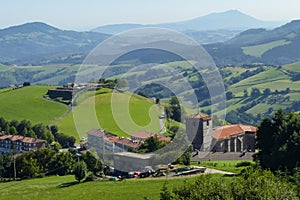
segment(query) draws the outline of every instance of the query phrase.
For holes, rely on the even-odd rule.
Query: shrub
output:
[[[243,161],[238,163],[237,163],[235,167],[242,167],[251,166],[252,163],[248,161]]]

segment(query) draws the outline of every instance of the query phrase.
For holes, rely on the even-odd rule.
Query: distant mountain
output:
[[[213,44],[205,46],[206,50],[210,53],[217,63],[221,64],[243,64],[257,62],[265,63],[266,64],[281,65],[295,62],[300,61],[300,20],[296,20],[279,27],[272,30],[260,29],[252,29],[242,32],[235,37],[224,43],[220,44]]]
[[[91,31],[104,33],[109,34],[114,34],[134,28],[151,27],[155,27],[168,28],[183,32],[190,31],[190,32],[195,31],[200,31],[223,30],[238,30],[240,31],[252,28],[273,28],[284,23],[282,22],[274,22],[264,21],[256,19],[237,10],[229,10],[229,11],[217,13],[214,13],[193,19],[185,21],[171,23],[153,24],[141,25],[143,24],[121,24],[101,26]]]
[[[218,65],[223,65],[232,64],[236,65],[256,63],[262,63],[275,65],[279,65],[296,62],[300,60],[300,20],[296,20],[274,29],[270,30],[263,28],[250,29],[242,32],[235,30],[209,30],[205,31],[197,30],[186,30],[184,33],[201,43]],[[68,31],[59,29],[40,22],[33,22],[0,30],[0,63],[23,65],[37,65],[61,63],[67,63],[72,64],[81,63],[88,53],[98,44],[111,35],[94,32],[84,32]],[[203,18],[213,21],[218,19],[222,16],[229,16],[223,23],[227,25],[227,20],[234,18],[242,18],[244,15],[237,11],[230,11],[223,13],[213,14],[185,22],[177,23],[181,26],[186,23],[187,28],[192,26],[187,24],[198,20],[199,24],[203,23]],[[174,55],[159,52],[155,52],[151,50],[150,53],[155,62],[173,61],[177,59]],[[124,58],[142,64],[148,57],[149,52],[141,51],[134,54],[130,54]],[[129,27],[134,28],[141,27],[136,24],[129,24],[125,25],[117,25],[118,30],[123,30]],[[244,17],[248,23],[244,22],[241,26],[255,25],[255,20],[250,17]],[[116,31],[115,26],[111,24],[110,29]],[[231,23],[232,27],[236,27],[232,21]],[[190,47],[184,47],[187,51]],[[229,27],[225,25],[221,28]],[[238,19],[241,24],[241,19]]]
[[[101,33],[110,34],[112,35],[115,34],[132,29],[147,27],[145,25],[139,24],[110,24],[112,25],[107,25],[101,26],[91,30],[93,32],[97,32]]]
[[[65,59],[72,59],[72,56],[78,58],[78,55],[81,55],[91,50],[100,42],[109,37],[109,35],[91,32],[81,32],[61,30],[59,29],[40,22],[33,22],[0,30],[0,62],[5,62],[19,64],[23,64],[46,63],[50,60],[56,59],[60,60]]]

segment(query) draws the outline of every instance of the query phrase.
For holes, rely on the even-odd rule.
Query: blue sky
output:
[[[289,21],[293,19],[300,19],[300,0],[206,0],[106,0],[108,1],[100,0],[0,0],[0,28],[4,28],[12,25],[16,25],[28,22],[37,21],[41,21],[63,29],[88,30],[105,24],[128,23],[133,23],[150,24],[155,23],[181,21],[205,15],[214,12],[220,12],[232,9],[236,9],[240,11],[262,20],[285,21]]]

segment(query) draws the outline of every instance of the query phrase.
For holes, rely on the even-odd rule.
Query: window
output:
[[[209,121],[207,121],[207,126],[209,126]]]

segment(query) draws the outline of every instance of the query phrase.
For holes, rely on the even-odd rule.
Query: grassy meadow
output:
[[[183,184],[185,180],[190,181],[194,181],[197,177],[185,179],[184,178],[168,179],[163,178],[159,179],[142,179],[126,180],[121,182],[101,181],[76,184],[74,176],[70,175],[71,176],[61,176],[63,177],[55,176],[27,180],[16,182],[0,183],[0,199],[3,200],[19,199],[26,200],[41,200],[39,199],[48,200],[58,199],[71,200],[77,199],[86,200],[95,199],[99,200],[112,199],[119,200],[128,199],[141,200],[147,197],[152,200],[159,199],[160,191],[165,182],[167,180],[169,189]]]
[[[213,169],[219,170],[236,173],[240,173],[243,169],[247,168],[249,166],[239,166],[236,164],[245,163],[243,162],[248,162],[252,164],[254,164],[254,161],[250,160],[221,160],[219,161],[204,161],[200,163],[200,167],[201,166]],[[194,163],[191,164],[193,165],[198,165],[196,162]]]
[[[25,119],[31,121],[32,124],[43,123],[48,125],[57,118],[64,114],[67,110],[67,106],[54,102],[46,100],[40,97],[46,94],[51,87],[47,86],[28,86],[30,87],[25,87],[13,90],[8,89],[4,89],[0,90],[0,116],[1,116],[8,120],[16,120],[20,121]]]

